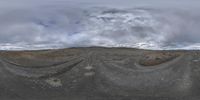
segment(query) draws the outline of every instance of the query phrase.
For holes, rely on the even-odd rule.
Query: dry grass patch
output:
[[[139,61],[139,65],[140,64],[144,66],[152,66],[161,64],[172,60],[176,58],[182,54],[173,52],[168,52],[164,51],[166,52],[161,52],[147,53],[143,55]]]

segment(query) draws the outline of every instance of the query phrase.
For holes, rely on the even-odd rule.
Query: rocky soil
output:
[[[111,48],[91,47],[89,48],[74,48],[54,50],[23,51],[0,51],[0,100],[199,100],[200,98],[200,51],[161,51],[143,50],[127,48]]]

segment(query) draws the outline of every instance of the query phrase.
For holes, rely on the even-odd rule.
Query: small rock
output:
[[[193,62],[199,62],[200,60],[196,59],[197,60],[193,60]]]
[[[46,80],[45,80],[48,84],[54,87],[58,87],[62,86],[62,83],[60,79],[56,78],[50,78]]]
[[[86,76],[92,76],[96,73],[94,72],[88,72],[83,74]]]
[[[84,68],[87,70],[92,70],[93,68],[93,67],[89,65]]]
[[[76,80],[71,81],[74,83],[78,81]]]

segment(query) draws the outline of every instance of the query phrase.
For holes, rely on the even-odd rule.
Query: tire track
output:
[[[65,61],[65,62],[58,63],[48,66],[42,66],[39,68],[29,67],[31,68],[24,66],[20,66],[22,65],[12,63],[2,60],[2,58],[0,58],[0,60],[6,70],[14,74],[21,76],[32,78],[41,78],[50,77],[61,74],[65,73],[65,72],[69,71],[74,67],[81,63],[84,60],[81,58],[75,58],[69,61]]]

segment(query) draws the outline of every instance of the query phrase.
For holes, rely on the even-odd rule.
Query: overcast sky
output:
[[[37,49],[61,47],[95,46],[119,46],[136,47],[150,49],[171,49],[175,48],[200,49],[200,28],[199,30],[200,22],[200,14],[198,10],[200,9],[200,0],[0,0],[0,49]]]
[[[143,6],[161,7],[169,7],[186,8],[186,7],[189,8],[199,7],[199,5],[200,1],[198,0],[1,0],[0,3],[1,3],[1,7],[7,7],[9,8],[15,6],[15,7],[20,6],[20,7],[31,6],[48,5],[60,5],[73,4],[81,6],[84,5],[88,5],[88,4],[93,6],[94,5],[112,6],[121,7],[126,7]],[[80,5],[81,4],[83,5]]]

